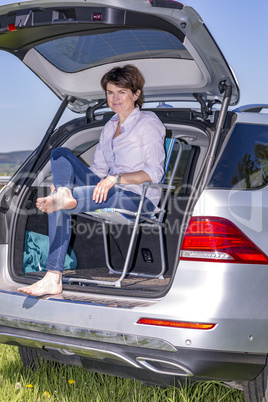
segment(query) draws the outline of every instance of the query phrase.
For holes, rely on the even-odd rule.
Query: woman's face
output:
[[[126,118],[133,110],[135,107],[135,103],[140,93],[139,89],[134,95],[130,89],[126,88],[122,88],[115,85],[109,82],[107,85],[106,91],[107,101],[110,108],[116,113]]]

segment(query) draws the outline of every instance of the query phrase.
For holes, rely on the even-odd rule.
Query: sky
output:
[[[239,83],[241,94],[238,106],[255,103],[268,103],[268,26],[267,22],[268,8],[268,0],[185,0],[184,4],[193,7],[200,15],[222,51],[226,59],[234,71]],[[33,150],[40,142],[60,103],[58,99],[22,62],[12,55],[6,52],[0,51],[0,137],[1,141],[0,152],[7,152],[25,150]],[[67,112],[60,123],[76,116],[72,112]],[[12,3],[15,1],[0,0],[0,5]]]

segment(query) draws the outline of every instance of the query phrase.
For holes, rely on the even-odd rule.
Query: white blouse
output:
[[[114,138],[113,137],[117,128],[119,119],[117,113],[107,122],[102,131],[94,156],[94,161],[90,168],[93,172],[101,178],[103,178],[109,174],[122,173],[129,173],[143,170],[150,176],[153,183],[160,183],[163,176],[163,170],[165,155],[164,147],[165,127],[155,113],[148,111],[140,111],[138,105],[127,118],[121,126],[122,130],[121,134]],[[158,189],[151,189],[149,188],[145,196],[152,201],[154,205],[158,204],[162,192]],[[121,184],[116,186],[128,191],[131,191],[138,194],[142,194],[142,185],[132,184],[125,185]]]

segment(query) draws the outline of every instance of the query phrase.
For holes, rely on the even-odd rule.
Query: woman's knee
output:
[[[66,156],[65,157],[73,153],[68,149],[64,147],[59,147],[54,149],[53,149],[51,153],[51,157],[52,159],[56,159],[62,156]]]

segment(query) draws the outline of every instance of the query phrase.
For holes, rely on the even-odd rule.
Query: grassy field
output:
[[[55,401],[67,402],[71,401],[80,402],[158,402],[221,402],[225,401],[240,402],[244,400],[242,392],[234,390],[213,382],[209,382],[176,389],[172,387],[166,389],[154,387],[147,387],[136,381],[122,379],[88,372],[82,368],[61,366],[56,367],[48,364],[44,364],[36,371],[28,370],[24,369],[20,360],[17,348],[13,346],[0,345],[0,402],[22,402]]]

